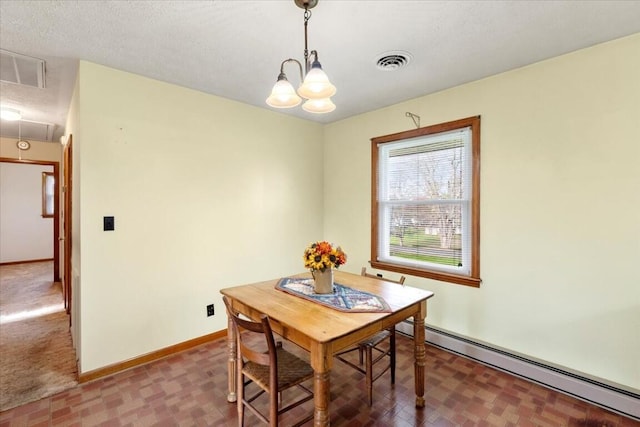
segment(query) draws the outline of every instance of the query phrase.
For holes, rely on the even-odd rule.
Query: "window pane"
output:
[[[464,147],[461,143],[456,146],[437,150],[417,152],[412,153],[402,149],[390,150],[388,159],[387,194],[386,200],[425,200],[458,199],[462,198],[463,192],[463,163]],[[423,145],[415,148],[430,147]]]
[[[50,172],[42,172],[42,216],[45,217],[52,217],[54,214],[54,197],[55,181],[54,174]]]
[[[468,204],[458,202],[422,204],[384,204],[382,209],[386,210],[388,214],[381,216],[389,220],[382,228],[384,235],[381,239],[382,259],[394,260],[399,263],[418,266],[425,263],[430,267],[442,270],[468,274],[469,270],[468,250],[463,253],[463,212]]]

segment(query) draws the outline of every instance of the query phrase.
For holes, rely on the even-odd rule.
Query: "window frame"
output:
[[[479,287],[481,282],[480,272],[480,115],[378,137],[371,138],[371,256],[370,263],[372,268],[432,279],[452,283],[475,287]],[[469,275],[456,274],[427,268],[414,267],[387,261],[378,260],[379,207],[378,198],[378,180],[379,146],[386,143],[397,142],[414,138],[462,129],[468,127],[471,131],[471,170],[472,185],[470,205],[471,217],[470,224],[471,266]]]

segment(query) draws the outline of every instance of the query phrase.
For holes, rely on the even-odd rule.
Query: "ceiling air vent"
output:
[[[0,80],[4,82],[23,85],[40,88],[45,88],[45,60],[27,56],[4,50],[0,50]]]
[[[380,55],[376,59],[376,65],[378,69],[385,71],[394,71],[404,67],[409,63],[412,57],[408,52],[400,51],[392,51],[390,52],[386,52]]]
[[[41,122],[25,120],[11,121],[4,121],[3,119],[0,129],[0,136],[8,138],[24,139],[29,140],[34,140],[46,142],[54,142],[53,137],[56,125],[52,123]]]

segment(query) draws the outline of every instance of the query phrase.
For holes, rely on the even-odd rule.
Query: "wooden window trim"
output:
[[[452,283],[475,287],[479,287],[481,282],[480,273],[480,115],[466,118],[374,138],[371,139],[371,204],[371,258],[370,263],[372,268]],[[377,172],[378,168],[378,144],[396,141],[434,134],[464,127],[470,127],[472,136],[472,178],[473,182],[471,208],[472,215],[471,222],[472,227],[471,236],[471,271],[469,276],[452,274],[439,271],[408,267],[403,265],[377,261],[378,245],[378,202],[377,198],[378,182]]]

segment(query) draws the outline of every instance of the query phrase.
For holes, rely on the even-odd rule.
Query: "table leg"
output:
[[[415,404],[416,408],[424,408],[425,404],[424,392],[425,390],[425,364],[426,360],[425,337],[425,325],[424,321],[426,312],[426,303],[423,303],[420,312],[414,316],[414,351],[415,363],[414,368],[416,400]]]
[[[228,357],[228,389],[227,402],[237,402],[237,363],[236,359],[237,355],[237,342],[234,327],[231,318],[228,319],[227,337]]]
[[[329,405],[330,397],[330,375],[332,364],[332,354],[329,347],[325,344],[313,344],[310,352],[311,358],[311,364],[314,371],[314,427],[328,427],[330,424]]]

